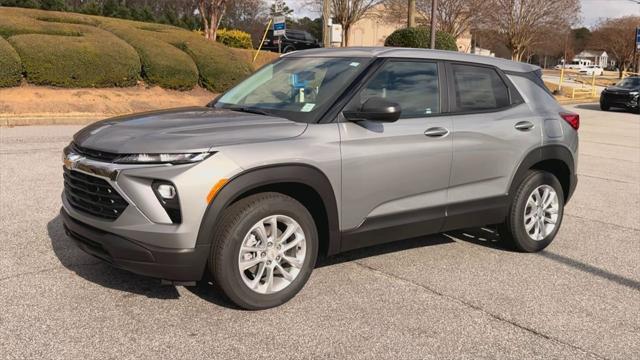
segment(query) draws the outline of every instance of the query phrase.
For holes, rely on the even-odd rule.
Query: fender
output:
[[[340,246],[340,236],[337,204],[334,192],[330,182],[323,172],[316,168],[305,164],[277,164],[249,169],[233,177],[221,188],[207,208],[203,217],[196,242],[196,246],[203,246],[210,245],[213,238],[213,233],[217,225],[223,210],[243,194],[259,187],[281,183],[299,183],[310,187],[318,193],[322,200],[327,217],[329,241],[328,246],[328,255],[336,254]]]
[[[575,163],[573,155],[567,147],[562,145],[544,145],[533,150],[527,154],[520,164],[513,176],[509,189],[508,196],[510,200],[515,196],[515,192],[525,177],[530,168],[537,163],[547,160],[558,160],[563,162],[569,170],[569,190],[567,194],[565,194],[565,202],[568,202],[574,192],[577,182],[577,178],[575,170]]]

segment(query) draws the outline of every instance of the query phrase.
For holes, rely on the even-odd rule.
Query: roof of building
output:
[[[606,52],[607,51],[593,50],[584,50],[575,56],[578,57],[603,57],[608,56]]]
[[[541,69],[537,66],[521,62],[517,62],[505,59],[464,53],[451,51],[409,48],[381,47],[348,47],[346,48],[325,48],[296,51],[282,56],[289,57],[313,57],[317,56],[334,57],[344,57],[363,58],[380,57],[418,58],[429,59],[479,63],[494,66],[506,71],[523,72],[529,72]]]

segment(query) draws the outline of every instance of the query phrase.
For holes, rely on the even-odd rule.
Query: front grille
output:
[[[74,143],[72,143],[70,149],[73,152],[83,156],[84,157],[93,160],[105,162],[112,162],[120,155],[113,153],[107,152],[81,147]]]
[[[77,210],[97,217],[109,220],[116,220],[126,208],[128,204],[107,181],[90,175],[64,168],[64,186],[66,197],[71,206]]]
[[[630,101],[631,101],[632,97],[629,95],[625,93],[611,93],[607,94],[607,100],[613,103],[626,103]]]

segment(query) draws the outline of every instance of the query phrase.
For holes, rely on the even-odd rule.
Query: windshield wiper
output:
[[[229,110],[234,111],[249,113],[256,114],[265,115],[269,115],[271,114],[267,112],[259,109],[248,107],[228,107]]]

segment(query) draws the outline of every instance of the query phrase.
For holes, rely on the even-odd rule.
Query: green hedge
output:
[[[385,40],[385,46],[398,47],[423,48],[429,48],[431,34],[430,29],[423,27],[412,27],[399,29],[390,34]],[[436,49],[455,51],[458,51],[455,38],[451,35],[445,32],[437,31],[436,34]]]
[[[164,88],[180,90],[187,90],[193,88],[198,82],[198,70],[194,61],[188,54],[164,40],[167,32],[172,30],[170,26],[144,24],[131,21],[115,20],[105,18],[99,26],[123,39],[134,47],[139,54],[142,65],[142,76],[147,82]]]
[[[68,87],[95,87],[132,86],[140,78],[165,88],[184,90],[193,88],[198,83],[210,90],[217,92],[225,91],[254,71],[249,61],[234,50],[218,43],[207,41],[197,33],[168,25],[154,24],[79,14],[14,8],[0,8],[0,35],[11,44],[19,56],[28,82],[39,85],[48,85]]]
[[[226,46],[236,48],[253,49],[251,36],[249,33],[239,30],[218,29],[217,34],[217,41],[221,43]]]
[[[120,87],[136,85],[141,67],[139,57],[134,49],[125,42],[112,34],[92,26],[62,23],[64,19],[41,21],[34,17],[45,15],[49,12],[28,10],[13,11],[8,21],[4,21],[5,11],[14,9],[2,9],[0,25],[0,32],[14,48],[19,55],[27,81],[37,85],[49,85],[63,87]],[[24,15],[25,11],[33,12],[34,18]]]
[[[19,55],[7,41],[0,37],[0,87],[5,87],[16,86],[20,83],[22,70],[20,59]]]

